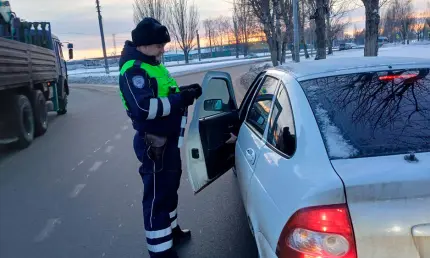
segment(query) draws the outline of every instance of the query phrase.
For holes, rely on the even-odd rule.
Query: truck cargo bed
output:
[[[40,83],[56,81],[57,75],[56,58],[55,53],[51,50],[44,48],[7,39],[0,38],[0,90],[19,87],[32,87],[32,85]]]

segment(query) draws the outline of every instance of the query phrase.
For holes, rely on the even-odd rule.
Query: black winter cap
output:
[[[136,27],[132,32],[132,39],[133,43],[137,46],[145,46],[155,44],[162,44],[170,42],[171,40],[169,33],[166,27],[160,24],[160,22],[153,18],[147,17],[142,20]]]

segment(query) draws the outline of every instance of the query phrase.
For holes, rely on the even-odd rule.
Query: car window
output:
[[[231,112],[234,108],[234,104],[229,92],[228,85],[226,80],[222,78],[214,78],[209,81],[207,88],[206,86],[203,98],[204,97],[206,104],[211,103],[209,102],[215,103],[214,100],[221,100],[221,102],[216,102],[216,109],[221,111],[214,111],[206,109],[205,108],[206,105],[201,106],[200,114],[200,118],[202,118],[215,115],[226,112]]]
[[[264,73],[261,73],[254,81],[248,89],[241,103],[239,111],[240,121],[244,121],[246,113],[254,95],[256,90],[257,90],[263,79],[264,75]]]
[[[314,112],[330,157],[335,158],[350,158],[402,154],[413,152],[430,152],[430,68],[425,69],[395,70],[351,74],[319,78],[301,82],[302,86]]]
[[[267,76],[262,84],[252,103],[246,118],[246,122],[253,128],[261,135],[263,135],[267,124],[270,112],[272,106],[275,93],[278,83],[278,79],[273,77]]]
[[[292,109],[287,91],[282,82],[280,88],[280,89],[274,103],[268,131],[267,142],[281,152],[290,157],[293,156],[296,150],[296,135],[293,114]]]
[[[60,44],[60,43],[55,44],[57,45],[59,56],[63,59],[64,58],[61,45]]]

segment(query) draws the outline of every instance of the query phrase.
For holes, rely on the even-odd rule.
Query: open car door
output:
[[[239,121],[238,110],[233,87],[231,77],[228,73],[211,71],[207,73],[202,84],[203,94],[196,102],[193,117],[189,127],[188,136],[186,142],[186,154],[188,174],[194,193],[198,192],[229,170],[234,166],[234,162],[235,144],[227,144],[226,142],[230,137],[230,133],[237,133],[240,125]]]

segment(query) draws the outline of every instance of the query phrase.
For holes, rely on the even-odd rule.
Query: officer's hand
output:
[[[181,96],[182,101],[185,107],[190,106],[191,106],[196,98],[196,90],[184,90],[179,93]]]
[[[194,89],[198,87],[200,87],[200,85],[198,84],[190,84],[192,85],[179,86],[180,91],[188,90],[190,89]]]
[[[198,99],[202,94],[202,89],[200,85],[196,83],[197,84],[192,84],[187,86],[183,86],[179,87],[181,92],[183,91],[192,90],[196,90],[196,95],[197,93],[196,99]]]

